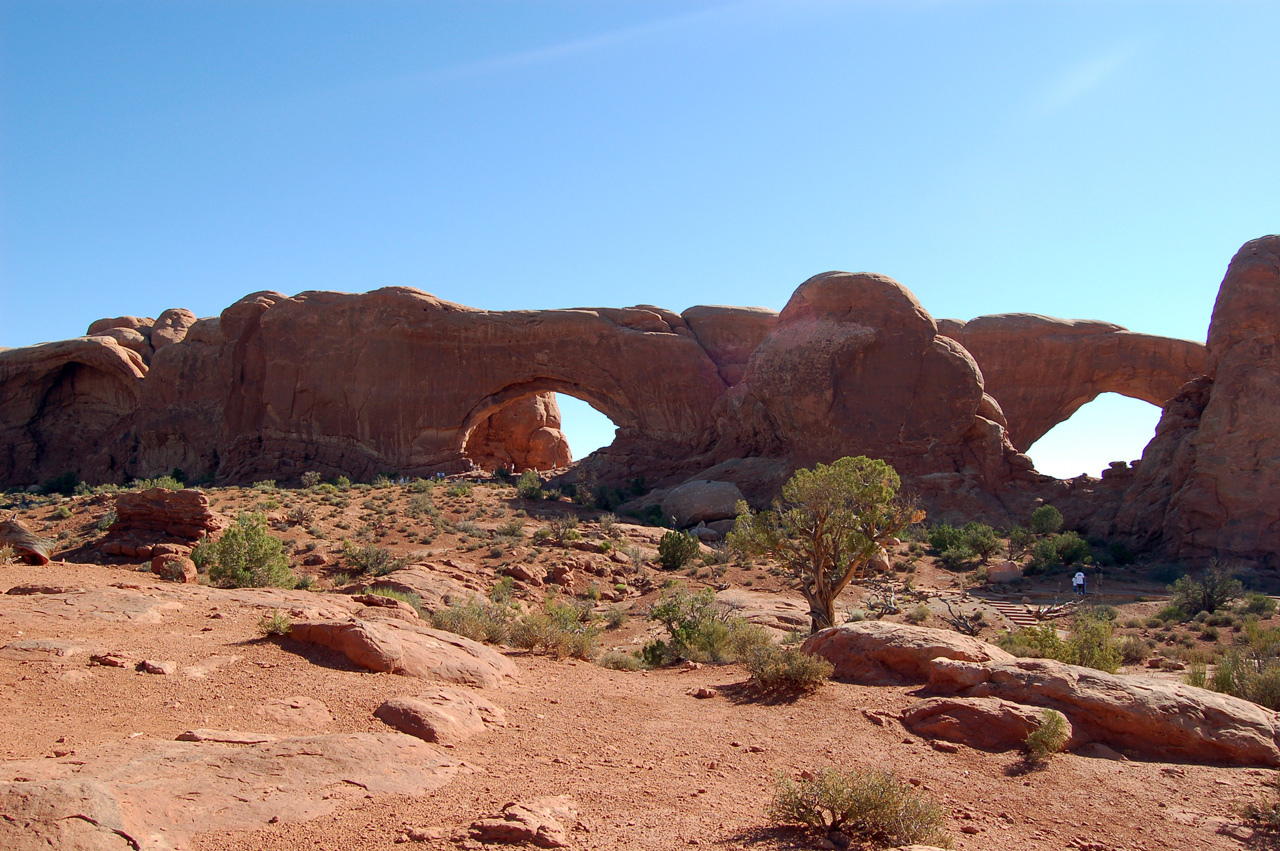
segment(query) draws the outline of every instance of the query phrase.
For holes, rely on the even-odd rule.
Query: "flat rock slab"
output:
[[[374,713],[376,717],[400,731],[432,743],[455,744],[484,731],[486,724],[505,726],[505,712],[493,703],[475,695],[452,689],[438,689],[415,696],[398,696],[383,703]]]
[[[515,844],[531,844],[545,848],[561,848],[569,846],[568,831],[578,822],[577,804],[565,795],[507,804],[500,817],[477,820],[470,826],[471,838],[484,842]]]
[[[399,732],[310,736],[249,745],[134,739],[105,744],[67,760],[31,760],[6,762],[6,775],[23,779],[0,784],[0,847],[17,851],[52,848],[97,851],[124,849],[184,849],[195,833],[252,829],[272,821],[301,822],[332,812],[341,803],[371,795],[419,795],[441,787],[463,768],[437,748]]]
[[[325,731],[332,727],[334,720],[327,706],[319,700],[306,696],[295,696],[266,701],[254,711],[256,715],[286,726],[313,731]]]
[[[342,653],[354,663],[367,669],[481,688],[497,688],[507,679],[517,676],[516,666],[510,659],[483,645],[455,634],[393,619],[374,618],[366,620],[299,622],[292,624],[288,637],[298,641],[320,644]]]
[[[18,661],[34,659],[53,660],[65,659],[98,651],[99,647],[78,642],[59,639],[23,639],[0,647],[0,657]]]
[[[808,631],[810,624],[809,606],[804,601],[761,592],[732,588],[716,593],[716,601],[730,608],[733,614],[747,621],[779,632]]]
[[[473,581],[463,582],[453,576],[458,571],[431,564],[415,564],[374,580],[368,585],[369,589],[384,588],[400,592],[417,594],[421,598],[423,608],[429,612],[445,607],[451,602],[465,602],[473,597],[485,597],[488,590]]]
[[[158,624],[163,621],[162,614],[167,611],[174,611],[182,608],[182,602],[127,589],[105,588],[64,594],[31,596],[33,612],[69,620],[77,620],[88,617],[109,621],[145,624]]]
[[[219,743],[248,745],[255,744],[264,744],[278,741],[279,737],[267,734],[229,730],[214,730],[198,728],[197,729],[185,731],[177,736],[177,741],[192,742],[215,742]]]

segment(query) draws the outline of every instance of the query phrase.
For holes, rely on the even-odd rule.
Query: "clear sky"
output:
[[[163,2],[0,2],[0,345],[15,346],[79,335],[94,318],[183,306],[210,316],[252,290],[364,289],[404,284],[480,308],[501,309],[654,303],[679,311],[695,303],[782,306],[800,281],[828,269],[883,272],[908,285],[939,318],[1017,311],[1111,320],[1136,330],[1203,340],[1217,287],[1231,255],[1245,240],[1280,230],[1279,2],[1078,2],[757,0],[706,2],[664,0]],[[1096,472],[1107,459],[1137,457],[1143,444],[1116,445],[1125,425],[1149,436],[1156,409],[1123,399],[1081,434],[1090,405],[1032,449],[1041,468],[1056,473]]]

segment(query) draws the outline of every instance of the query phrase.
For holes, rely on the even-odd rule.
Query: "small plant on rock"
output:
[[[275,608],[270,615],[265,615],[258,621],[258,630],[264,637],[279,636],[287,635],[292,625],[292,621],[288,613]]]
[[[1028,761],[1032,763],[1043,763],[1062,750],[1069,738],[1068,728],[1065,716],[1053,709],[1044,709],[1041,714],[1041,720],[1039,726],[1028,734],[1025,741]]]

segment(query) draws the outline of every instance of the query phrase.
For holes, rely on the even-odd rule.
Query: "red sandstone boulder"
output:
[[[722,481],[691,481],[682,484],[671,490],[662,501],[661,506],[664,517],[671,518],[676,529],[682,529],[702,523],[734,518],[738,501],[743,501],[743,494],[735,484]]]
[[[505,712],[492,702],[471,694],[451,689],[437,689],[412,696],[398,696],[383,703],[374,713],[375,717],[402,732],[432,743],[456,744],[484,731],[486,724],[505,726]]]
[[[576,803],[564,796],[556,796],[509,804],[505,806],[500,817],[478,820],[471,825],[470,834],[472,838],[484,843],[531,844],[545,848],[560,848],[569,847],[568,830],[577,824],[578,812]]]
[[[1022,747],[1028,734],[1040,727],[1043,711],[999,698],[944,698],[934,697],[917,701],[906,709],[902,717],[902,722],[906,728],[921,736],[953,742],[988,751],[1005,751]],[[1071,727],[1068,723],[1068,739]]]
[[[152,326],[150,331],[149,338],[153,351],[157,352],[166,347],[183,340],[191,326],[198,320],[192,311],[182,308],[171,308],[161,313]]]
[[[117,519],[108,529],[109,538],[131,538],[153,542],[162,540],[188,542],[194,542],[227,526],[227,519],[211,509],[206,495],[197,489],[170,490],[163,488],[152,488],[144,491],[120,493],[115,499]],[[135,554],[142,554],[135,545]]]
[[[804,652],[826,658],[834,667],[833,677],[859,683],[880,685],[920,683],[928,680],[933,669],[933,661],[939,659],[961,660],[971,662],[1014,661],[1015,657],[993,645],[955,632],[882,621],[860,621],[821,631],[807,639],[802,646]]]
[[[174,554],[163,554],[153,556],[151,563],[152,573],[161,578],[172,581],[186,583],[192,583],[197,581],[197,569],[195,563],[189,558]]]
[[[1100,742],[1117,750],[1152,759],[1263,766],[1280,766],[1280,715],[1246,700],[1167,680],[1135,676],[1121,676],[1050,660],[1019,659],[978,663],[954,661],[933,665],[929,682],[930,691],[982,698],[994,697],[1024,705],[1057,709],[1071,722],[1077,742]]]
[[[553,393],[530,395],[515,400],[500,408],[477,426],[468,439],[465,451],[468,458],[481,469],[490,470],[505,468],[512,472],[521,472],[528,469],[548,470],[567,465],[572,460],[567,439],[561,430],[561,415]]]
[[[516,666],[506,657],[481,644],[451,633],[392,619],[367,619],[369,620],[294,622],[288,636],[295,640],[323,645],[339,652],[361,667],[413,677],[484,688],[497,688],[507,679],[516,677]]]

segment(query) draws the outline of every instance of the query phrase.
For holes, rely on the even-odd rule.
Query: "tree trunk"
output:
[[[810,597],[811,634],[815,634],[821,630],[835,626],[834,600],[821,600]]]

